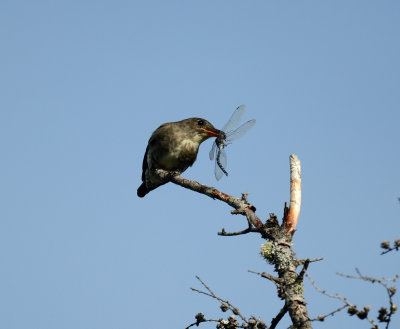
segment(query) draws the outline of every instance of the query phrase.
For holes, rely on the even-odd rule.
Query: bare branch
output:
[[[252,205],[247,202],[247,196],[240,199],[236,197],[226,194],[216,189],[216,188],[201,184],[195,181],[189,180],[177,175],[172,176],[168,171],[157,169],[156,171],[159,176],[164,179],[167,179],[174,183],[183,187],[197,192],[208,196],[214,199],[217,199],[226,203],[243,214],[245,214],[248,219],[254,227],[261,228],[263,224],[259,218],[255,214],[256,208]]]
[[[378,278],[366,276],[361,274],[360,270],[357,268],[355,269],[358,275],[351,275],[345,274],[338,272],[336,274],[343,277],[351,279],[359,279],[373,283],[377,282],[384,286],[385,287],[387,287],[385,283],[383,282],[396,282],[399,278],[400,280],[400,275],[396,275],[395,277],[391,278]]]
[[[386,254],[394,250],[398,251],[400,248],[400,239],[397,239],[393,242],[393,246],[391,246],[389,241],[385,241],[381,242],[380,247],[385,250],[381,252],[381,255]]]
[[[396,282],[396,280],[400,278],[400,275],[397,275],[393,278],[388,279],[384,278],[377,278],[366,276],[361,274],[360,270],[356,267],[357,276],[343,274],[341,273],[337,273],[338,275],[346,278],[355,279],[359,279],[361,280],[380,284],[386,291],[388,296],[389,302],[389,308],[381,307],[379,311],[378,317],[378,321],[386,323],[386,328],[388,328],[391,321],[392,316],[397,310],[397,305],[395,305],[393,301],[393,297],[396,292],[396,286],[388,286],[387,282]]]
[[[199,326],[200,323],[205,322],[219,322],[219,320],[213,319],[206,319],[202,313],[197,313],[195,317],[196,318],[196,322],[193,323],[186,327],[185,329],[187,329],[195,325],[198,326]]]
[[[308,278],[315,289],[319,292],[331,298],[338,299],[342,301],[345,304],[333,311],[325,315],[319,315],[316,319],[312,319],[312,321],[324,321],[325,318],[334,314],[344,309],[347,309],[350,316],[357,315],[361,320],[366,319],[372,326],[373,324],[373,329],[380,329],[380,328],[373,319],[367,316],[371,308],[368,306],[364,306],[362,310],[358,309],[357,306],[351,303],[344,297],[338,294],[334,295],[328,293],[324,290],[318,287],[315,282],[307,272],[306,274],[307,278]]]
[[[281,320],[286,313],[287,313],[288,309],[286,305],[285,304],[275,318],[272,319],[271,324],[269,328],[270,329],[275,329],[280,320]]]
[[[321,257],[313,259],[302,259],[297,261],[298,264],[301,265],[306,263],[307,262],[311,263],[314,262],[322,261],[324,259]]]
[[[310,282],[317,291],[331,298],[338,299],[340,300],[348,306],[353,306],[347,300],[347,299],[337,294],[336,295],[330,294],[324,290],[318,287],[316,283],[311,277],[308,273],[306,273],[306,277],[308,278]]]
[[[324,315],[318,315],[318,317],[314,319],[311,319],[311,321],[324,321],[326,317],[332,316],[337,313],[348,307],[348,305],[344,304],[344,305],[333,311]]]
[[[262,273],[250,270],[248,270],[248,272],[259,275],[262,277],[267,279],[273,282],[278,285],[284,283],[284,280],[280,278],[276,277],[265,272],[262,272]]]
[[[307,258],[303,265],[303,267],[298,276],[297,280],[302,280],[304,276],[304,275],[306,272],[310,263],[310,260],[308,259]]]
[[[286,231],[293,235],[298,221],[300,212],[301,204],[301,166],[300,161],[296,154],[291,154],[290,157],[290,204],[288,213],[285,219]]]
[[[250,227],[246,229],[241,231],[235,232],[226,232],[224,228],[220,231],[222,232],[218,232],[218,235],[223,236],[234,236],[241,235],[253,232],[259,232],[259,231],[251,227]]]
[[[248,323],[247,319],[241,314],[238,308],[233,306],[230,302],[219,297],[201,280],[199,276],[196,276],[196,277],[206,289],[209,293],[194,288],[190,288],[191,290],[208,296],[218,300],[221,304],[221,309],[224,311],[228,310],[228,309],[232,311],[232,313],[239,316],[244,322]]]

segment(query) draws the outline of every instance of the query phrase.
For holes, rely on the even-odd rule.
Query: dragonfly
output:
[[[222,129],[213,144],[209,154],[210,160],[215,160],[215,168],[214,172],[216,180],[218,181],[222,178],[224,174],[228,177],[228,172],[226,171],[227,163],[227,156],[225,150],[226,147],[234,141],[240,138],[246,133],[255,125],[256,119],[250,120],[239,126],[242,120],[245,113],[246,107],[245,105],[241,105],[235,110],[228,121]]]

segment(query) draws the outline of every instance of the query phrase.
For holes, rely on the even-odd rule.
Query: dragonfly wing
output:
[[[226,171],[227,165],[227,155],[224,149],[221,150],[220,158],[220,162]]]
[[[215,163],[215,172],[214,170],[216,180],[219,181],[222,177],[224,174],[223,172],[219,166],[216,160]]]
[[[255,119],[248,121],[235,130],[229,133],[227,133],[226,142],[229,143],[240,138],[241,137],[246,133],[255,125],[256,121]]]
[[[227,158],[226,153],[224,149],[221,149],[220,153],[220,157],[219,159],[223,169],[221,168],[216,159],[215,164],[215,176],[218,182],[221,178],[222,178],[225,173],[224,174],[224,170],[226,171],[227,162]]]
[[[242,120],[245,112],[246,106],[244,105],[242,105],[236,108],[236,109],[233,113],[228,121],[222,129],[222,131],[227,132],[228,132],[235,129],[237,127],[238,127]]]
[[[210,160],[213,160],[217,150],[217,145],[215,141],[214,142],[211,149],[209,153],[209,156]]]

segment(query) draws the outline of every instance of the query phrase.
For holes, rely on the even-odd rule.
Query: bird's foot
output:
[[[172,178],[178,175],[180,175],[181,172],[179,171],[169,171],[161,169],[154,169],[153,172],[157,174],[162,180],[167,180]]]
[[[180,172],[178,171],[169,171],[168,173],[168,177],[170,178],[180,175]]]

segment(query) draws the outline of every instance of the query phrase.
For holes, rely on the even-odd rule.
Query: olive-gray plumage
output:
[[[215,128],[211,123],[204,119],[198,118],[191,118],[176,122],[165,123],[155,130],[149,140],[143,160],[142,183],[137,191],[138,197],[143,197],[152,190],[168,182],[162,179],[155,173],[155,169],[162,169],[168,171],[181,173],[194,163],[197,157],[199,147],[202,142],[209,138],[218,136],[219,130]]]

